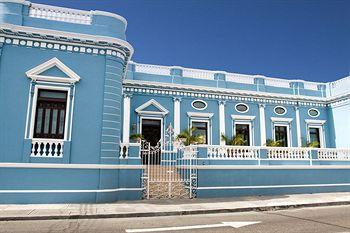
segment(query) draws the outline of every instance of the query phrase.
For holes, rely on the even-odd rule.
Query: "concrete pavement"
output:
[[[220,213],[269,210],[302,207],[306,207],[350,204],[350,192],[342,193],[299,194],[293,195],[231,198],[221,199],[161,200],[148,200],[99,204],[40,204],[18,205],[0,205],[0,221],[31,220],[75,219],[112,218],[143,217],[179,215]]]
[[[321,233],[341,233],[350,232],[350,206],[339,206],[317,207],[258,212],[223,213],[199,215],[173,216],[144,217],[136,218],[80,219],[48,220],[24,221],[4,221],[0,222],[0,233],[71,233],[97,233],[105,233],[109,232],[124,233],[157,232],[170,233],[186,233],[190,232],[207,233],[219,232],[220,233],[232,232],[249,233]]]

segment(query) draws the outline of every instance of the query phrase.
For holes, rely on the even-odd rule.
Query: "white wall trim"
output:
[[[271,121],[274,122],[284,122],[291,123],[293,120],[293,118],[289,118],[275,117],[271,117]]]
[[[190,118],[194,117],[205,118],[211,119],[213,117],[214,113],[207,113],[191,112],[187,112],[188,117],[192,117]]]
[[[198,190],[209,190],[228,189],[256,189],[275,188],[294,188],[313,187],[329,187],[346,186],[350,186],[350,183],[340,183],[338,184],[308,184],[288,185],[276,185],[256,186],[226,186],[206,187],[197,187]]]
[[[142,169],[144,165],[119,165],[99,164],[72,164],[52,163],[0,163],[0,168],[35,168],[40,169],[38,168],[45,169],[99,169],[108,170],[113,169],[111,170],[120,169]]]
[[[136,108],[135,110],[139,115],[143,114],[156,115],[162,115],[164,116],[168,114],[170,112],[158,102],[154,99],[152,99],[148,101]],[[152,111],[145,111],[144,109],[152,105],[158,109],[159,111],[160,112]]]
[[[224,145],[226,144],[225,139],[224,141],[221,137],[221,135],[225,135],[226,131],[225,133],[225,102],[223,101],[219,101],[219,133],[220,141],[220,145]]]
[[[131,99],[129,95],[124,95],[123,102],[123,143],[129,143],[130,133],[130,99]]]
[[[232,114],[231,117],[233,120],[242,120],[253,121],[256,117],[257,116],[252,116],[240,115],[236,115]]]
[[[319,120],[309,119],[305,119],[305,122],[308,124],[317,124],[322,125],[326,123],[326,120]]]
[[[175,97],[174,100],[174,135],[175,137],[180,134],[181,118],[181,108],[180,103],[181,105],[181,101],[180,99]]]
[[[302,146],[301,132],[300,119],[300,114],[299,107],[295,107],[296,120],[297,136],[297,146],[300,147]]]
[[[77,190],[0,190],[0,193],[98,193],[111,192],[130,191],[141,191],[144,189],[142,188],[117,188],[115,189],[95,189],[87,190],[89,189]]]
[[[260,132],[261,146],[265,146],[266,142],[266,130],[265,113],[265,105],[261,104],[259,106],[259,111],[260,127]]]

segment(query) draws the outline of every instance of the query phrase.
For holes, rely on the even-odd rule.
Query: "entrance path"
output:
[[[333,205],[345,205],[350,204],[350,192],[345,192],[341,193],[298,194],[292,195],[249,197],[225,198],[199,199],[157,200],[127,201],[114,203],[98,204],[38,204],[16,205],[0,205],[0,221],[31,220],[69,219],[117,218],[140,217],[200,214],[254,211],[261,211],[301,207],[309,207]]]

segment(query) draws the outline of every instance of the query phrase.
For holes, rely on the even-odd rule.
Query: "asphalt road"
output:
[[[234,213],[224,214],[191,215],[183,216],[155,217],[133,218],[105,219],[73,220],[55,220],[33,221],[16,221],[0,222],[0,233],[12,233],[21,232],[28,233],[33,232],[38,233],[45,232],[89,232],[94,233],[115,232],[202,232],[254,232],[285,233],[293,232],[298,233],[311,232],[324,233],[322,232],[341,233],[350,232],[350,206],[336,206],[334,207],[322,207],[298,209],[294,209],[279,211],[257,212]]]

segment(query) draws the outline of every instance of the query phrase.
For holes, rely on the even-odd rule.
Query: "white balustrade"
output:
[[[207,146],[207,154],[208,158],[215,159],[243,159],[241,160],[250,159],[258,159],[259,157],[259,148],[257,147],[241,146],[229,146],[209,145],[211,146]]]
[[[59,139],[32,139],[31,157],[40,157],[55,158],[59,158],[63,157],[63,144],[64,144],[63,140]]]
[[[205,70],[195,69],[184,68],[182,69],[183,73],[183,77],[194,78],[201,79],[214,80],[214,72]]]
[[[196,158],[198,150],[197,146],[191,145],[187,146],[185,146],[182,148],[183,152],[183,158],[186,159],[192,158]]]
[[[317,149],[317,155],[319,160],[350,160],[350,149],[345,149],[327,148],[320,148],[322,149]]]
[[[29,10],[29,15],[30,17],[39,18],[50,20],[67,22],[71,23],[84,24],[91,24],[92,20],[92,18],[90,12],[88,11],[77,10],[59,7],[56,7],[39,4],[31,4]]]
[[[307,160],[311,159],[311,148],[304,148],[284,147],[266,147],[267,153],[267,157],[268,159],[277,160]]]
[[[150,74],[161,75],[165,75],[169,76],[170,74],[170,67],[164,66],[152,65],[144,64],[140,64],[132,63],[135,64],[135,72],[145,73]]]

